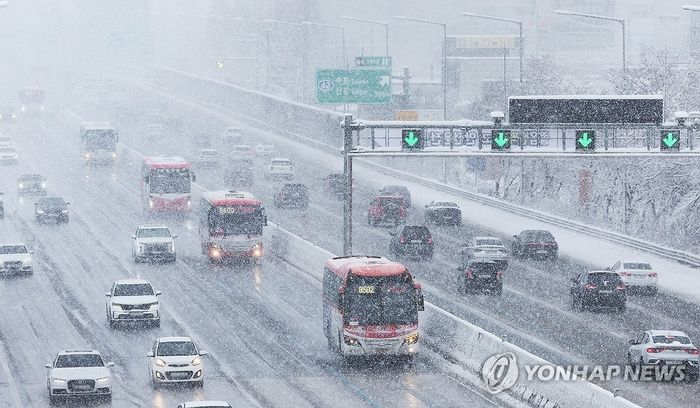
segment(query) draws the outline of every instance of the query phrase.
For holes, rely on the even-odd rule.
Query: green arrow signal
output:
[[[588,132],[584,132],[581,137],[577,140],[582,147],[587,148],[593,141],[593,139],[589,138]]]
[[[675,145],[678,140],[678,139],[675,138],[672,132],[668,132],[666,137],[663,139],[664,145],[665,143],[667,147],[670,148],[674,145]]]
[[[419,140],[419,138],[415,136],[414,132],[413,131],[409,131],[411,132],[408,132],[408,136],[405,137],[404,140],[407,144],[409,147],[413,147]]]
[[[502,147],[508,142],[508,138],[506,137],[505,136],[504,132],[499,132],[497,137],[494,140],[498,147]]]

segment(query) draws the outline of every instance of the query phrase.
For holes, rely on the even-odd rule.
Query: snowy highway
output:
[[[486,295],[464,295],[457,292],[456,283],[457,252],[459,245],[475,235],[493,235],[487,230],[477,225],[464,225],[460,228],[430,227],[436,239],[436,256],[432,262],[408,262],[409,267],[424,286],[427,300],[455,314],[555,363],[622,364],[626,362],[627,341],[643,330],[660,327],[684,330],[693,338],[700,338],[699,306],[662,292],[657,297],[631,296],[625,314],[581,313],[571,310],[569,292],[570,278],[592,267],[600,268],[608,265],[587,265],[565,258],[550,263],[544,262],[512,260],[505,279],[504,295],[500,298]],[[313,160],[312,155],[298,153],[302,150],[308,151],[308,147],[280,143],[280,139],[258,132],[248,131],[245,141],[252,145],[262,142],[275,143],[283,156],[291,158],[297,166],[298,179],[312,189],[312,203],[307,211],[274,209],[268,204],[270,219],[287,229],[335,253],[341,252],[342,202],[324,199],[319,185],[320,177],[340,169],[341,160],[335,169],[322,168],[324,164]],[[671,400],[681,407],[693,401],[696,386],[686,384],[613,382],[600,385],[610,388],[620,388],[620,395],[644,406],[666,406]],[[354,248],[356,253],[388,253],[389,231],[385,228],[365,226],[366,205],[379,186],[357,179],[355,194],[355,238]],[[222,122],[220,117],[192,107],[169,103],[165,99],[141,94],[141,103],[167,107],[169,114],[185,118],[187,136],[205,130],[216,131],[236,122]],[[194,155],[198,149],[185,138],[179,146],[149,146],[150,153]],[[263,163],[257,163],[258,181],[251,190],[270,204],[277,185],[262,182]],[[134,147],[137,143],[138,126],[132,129],[127,125],[124,130],[124,143]],[[214,172],[200,174],[200,182],[207,187],[217,185],[219,176]],[[422,209],[413,208],[409,223],[423,224]],[[518,226],[513,226],[513,234],[519,232]]]
[[[9,406],[48,406],[45,365],[60,349],[90,347],[100,350],[108,361],[115,361],[114,407],[173,407],[186,399],[224,399],[237,406],[336,406],[341,399],[344,406],[501,406],[500,401],[448,373],[444,361],[434,353],[424,352],[413,366],[398,362],[365,366],[348,366],[327,347],[321,329],[320,283],[270,256],[257,267],[212,267],[199,252],[196,230],[191,219],[183,221],[173,218],[146,220],[141,211],[138,179],[139,158],[123,150],[117,165],[112,168],[87,168],[79,158],[76,141],[77,129],[50,113],[39,119],[19,122],[1,129],[14,140],[22,158],[18,167],[3,167],[0,190],[5,191],[6,218],[1,225],[4,239],[25,241],[35,252],[35,274],[30,277],[4,277],[0,282],[2,317],[0,327],[1,356],[7,359],[6,370],[0,370],[0,395],[8,396]],[[211,354],[205,358],[205,388],[150,389],[146,354],[156,337],[167,335],[189,335]],[[164,315],[161,328],[110,329],[105,318],[105,293],[114,280],[125,277],[147,278],[162,295]],[[164,265],[132,264],[128,239],[137,225],[148,221],[164,222],[176,231],[179,256],[177,263]],[[17,197],[15,181],[21,173],[40,172],[48,178],[48,193],[61,195],[71,203],[71,221],[63,225],[36,225],[33,220],[33,197]],[[138,147],[136,129],[122,128],[123,142]],[[178,153],[164,146],[139,146],[143,153]],[[211,189],[221,186],[214,175],[201,174],[201,184]],[[282,217],[270,208],[271,220]],[[264,195],[271,190],[262,188],[254,192]]]

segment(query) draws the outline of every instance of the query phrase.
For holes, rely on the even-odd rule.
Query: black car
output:
[[[554,237],[549,231],[541,230],[526,230],[517,235],[513,235],[514,241],[512,247],[512,252],[513,256],[520,258],[552,259],[556,259],[558,254],[558,245]]]
[[[334,173],[326,176],[322,179],[322,183],[323,191],[333,197],[337,199],[341,199],[344,197],[345,187],[345,183],[344,174],[340,173]]]
[[[398,257],[405,256],[403,257],[417,258],[423,260],[431,260],[433,256],[433,241],[432,236],[428,228],[424,226],[412,225],[406,225],[398,232],[391,232],[392,237],[390,243],[390,253]]]
[[[27,194],[37,194],[46,195],[46,179],[40,174],[24,174],[19,177],[18,182],[18,192],[20,195]]]
[[[455,225],[457,226],[461,225],[461,221],[462,215],[461,210],[457,204],[452,202],[437,202],[433,201],[426,205],[425,215],[424,218],[427,223],[431,223],[437,225]]]
[[[304,184],[298,183],[285,183],[282,187],[274,196],[273,203],[276,208],[307,208],[309,203],[309,193],[308,189]]]
[[[60,197],[43,197],[35,203],[35,218],[36,222],[44,222],[48,220],[55,220],[57,223],[69,221],[69,214],[68,205],[70,204]]]
[[[382,187],[379,191],[379,195],[392,195],[402,197],[406,208],[410,208],[412,204],[411,203],[411,196],[410,192],[406,186],[400,185],[389,185]]]
[[[503,277],[503,266],[494,261],[482,260],[465,260],[460,267],[457,268],[459,272],[459,281],[465,294],[474,291],[485,291],[495,295],[501,295],[503,285],[502,281]]]
[[[0,121],[5,122],[14,122],[16,119],[16,114],[14,108],[5,106],[4,107],[0,107]]]
[[[622,281],[619,273],[608,271],[591,271],[580,274],[572,279],[572,283],[570,291],[571,295],[572,309],[582,311],[589,308],[611,308],[621,312],[626,311],[626,288]]]

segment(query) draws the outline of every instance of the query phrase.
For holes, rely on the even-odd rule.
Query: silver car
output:
[[[698,369],[700,361],[700,351],[695,347],[686,333],[680,331],[668,330],[648,330],[643,332],[635,339],[629,340],[630,346],[628,353],[628,361],[631,366],[660,365],[685,365],[688,371],[686,373],[688,380],[694,382],[698,380]]]

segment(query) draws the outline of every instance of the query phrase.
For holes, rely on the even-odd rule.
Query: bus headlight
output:
[[[253,248],[252,250],[253,256],[257,257],[261,257],[263,253],[263,248],[261,244],[256,244]]]
[[[88,153],[85,154],[85,159],[88,160],[91,158],[91,155]]]
[[[153,209],[154,208],[154,204],[153,199],[149,198],[148,203],[150,209]]]
[[[211,244],[210,249],[210,256],[214,258],[220,258],[222,255],[222,251],[221,247],[217,244]]]
[[[415,334],[414,334],[405,338],[404,340],[404,344],[409,345],[411,345],[417,343],[419,338],[419,334],[417,333]]]
[[[116,153],[112,153],[111,155],[112,159],[116,159],[117,155]]]

